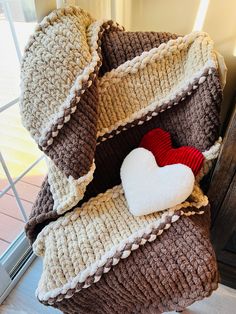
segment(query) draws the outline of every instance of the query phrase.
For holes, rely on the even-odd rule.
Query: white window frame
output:
[[[35,257],[35,256],[23,230],[16,239],[11,244],[0,258],[0,305],[8,295]],[[45,157],[43,156],[40,157],[34,162],[14,180],[12,179],[6,163],[0,151],[0,163],[7,178],[9,184],[0,192],[0,197],[3,197],[11,188],[14,195],[19,209],[25,222],[27,222],[27,216],[24,207],[16,190],[15,184],[23,177]],[[3,8],[4,14],[9,23],[12,37],[19,62],[21,62],[22,57],[10,9],[8,0],[0,0],[0,2]],[[44,16],[52,10],[56,8],[56,0],[34,0],[36,16],[38,22]],[[15,105],[19,102],[19,98],[17,98],[4,105],[0,106],[0,114],[11,107]]]
[[[7,250],[3,255],[1,259],[0,268],[0,277],[1,281],[0,290],[0,304],[2,303],[17,283],[23,274],[35,258],[35,255],[34,255],[27,239],[23,231],[17,238],[10,246]]]

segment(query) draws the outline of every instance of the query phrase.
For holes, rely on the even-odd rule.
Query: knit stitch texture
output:
[[[81,199],[76,191],[79,187],[76,181],[79,175],[78,171],[81,167],[81,162],[86,159],[86,168],[90,178],[95,177],[87,188],[86,199],[120,183],[119,170],[122,162],[126,155],[134,148],[138,146],[143,135],[148,131],[156,127],[160,127],[171,133],[175,144],[193,146],[203,152],[208,150],[218,138],[219,120],[219,106],[222,96],[222,92],[218,73],[215,69],[211,68],[204,82],[194,85],[189,85],[183,96],[179,95],[169,103],[159,106],[160,102],[148,113],[143,112],[141,117],[114,130],[105,134],[101,137],[98,133],[105,132],[100,128],[97,132],[97,144],[95,155],[87,153],[86,134],[80,130],[78,126],[88,127],[88,120],[84,124],[82,114],[80,121],[73,115],[60,131],[66,136],[62,139],[60,134],[54,139],[54,143],[50,147],[51,156],[56,165],[49,168],[49,189],[41,192],[35,205],[26,228],[27,233],[31,240],[34,240],[39,230],[50,220],[77,204]],[[100,40],[101,44],[102,65],[100,69],[99,76],[90,87],[83,93],[79,102],[87,103],[85,113],[91,108],[90,101],[94,99],[89,92],[93,85],[104,85],[105,79],[109,73],[120,73],[119,67],[123,65],[129,70],[130,66],[129,60],[139,58],[137,62],[148,57],[141,52],[147,53],[172,40],[171,48],[178,36],[168,33],[139,33],[125,32],[113,27],[107,27]],[[111,107],[102,109],[102,103],[98,102],[98,125],[111,125],[127,116],[128,108],[132,113],[138,105],[137,101],[129,103],[131,90],[127,90],[127,86],[141,86],[134,81],[122,89],[120,95],[126,97],[126,108],[122,105],[115,89],[111,99],[116,103],[108,105]],[[143,99],[143,105],[150,107],[150,102],[147,97],[146,92],[150,87],[153,80],[151,75],[144,80],[141,85],[149,84],[140,99]],[[212,43],[206,34],[199,35],[195,34],[197,41],[194,47],[198,47],[197,42],[203,38],[207,48],[211,49]],[[162,80],[151,89],[156,93],[156,85],[164,91],[168,92],[168,88],[163,85],[165,81]],[[85,134],[84,139],[79,141],[80,145],[75,144],[81,134]],[[92,160],[95,158],[96,169],[93,175]],[[42,204],[48,203],[50,199],[54,203],[44,207]],[[83,171],[83,178],[87,181],[88,175]],[[54,151],[55,143],[58,148],[59,155]],[[67,193],[68,189],[75,191],[73,195]],[[184,68],[181,75],[189,75]],[[211,53],[207,52],[210,57],[214,55],[213,49]],[[167,64],[171,63],[176,59],[171,58]],[[192,36],[187,36],[185,40],[189,41]],[[75,184],[73,188],[66,187],[71,184]],[[94,124],[90,124],[90,129],[94,129]],[[60,186],[60,192],[55,192]],[[103,172],[104,166],[108,171]],[[175,75],[177,74],[173,73],[173,84]],[[75,179],[68,179],[71,175]],[[160,51],[166,50],[164,46]],[[145,68],[142,73],[147,73]],[[82,158],[78,158],[82,152]],[[60,206],[63,202],[66,206]],[[185,51],[186,58],[189,58]],[[52,208],[55,212],[51,213]],[[172,75],[170,70],[167,71]],[[45,191],[49,191],[50,195]]]
[[[197,175],[199,171],[202,167],[202,165],[204,158],[203,154],[198,150],[194,147],[188,146],[183,146],[179,148],[173,148],[171,140],[171,135],[167,132],[161,129],[157,128],[147,133],[141,140],[140,146],[151,151],[155,157],[157,164],[161,167],[168,165],[179,163],[186,165],[193,171],[194,175]]]
[[[38,295],[39,299],[45,301],[52,297],[58,299],[59,291],[63,291],[63,295],[71,287],[75,288],[78,282],[82,286],[78,290],[93,283],[98,281],[104,273],[108,272],[111,268],[108,264],[116,265],[120,260],[128,257],[132,251],[138,249],[139,245],[144,245],[147,241],[151,242],[155,240],[158,235],[168,228],[183,215],[204,214],[204,209],[208,204],[207,196],[206,198],[197,185],[187,201],[168,210],[163,212],[158,212],[145,216],[135,217],[129,212],[123,190],[121,186],[117,186],[112,189],[105,192],[90,200],[81,207],[50,224],[41,232],[34,244],[34,252],[38,255],[44,256],[44,272],[39,284]]]
[[[180,310],[195,301],[209,295],[217,287],[218,277],[215,256],[209,241],[209,205],[198,184],[200,180],[209,170],[220,149],[219,134],[219,113],[224,77],[212,41],[206,33],[198,32],[182,36],[168,33],[128,32],[112,21],[96,21],[87,13],[75,6],[54,11],[41,22],[27,45],[22,64],[22,84],[21,107],[22,121],[48,159],[49,172],[43,183],[26,227],[26,232],[37,254],[43,256],[44,266],[37,293],[39,300],[48,305],[52,305],[67,313],[144,313],[156,311]],[[194,191],[187,201],[166,211],[137,218],[129,213],[120,183],[120,167],[126,155],[139,144],[143,136],[149,131],[158,127],[170,132],[175,146],[195,146],[204,156],[203,165],[198,174]]]
[[[187,217],[183,217],[178,220],[167,230],[153,242],[148,242],[137,250],[133,251],[127,259],[122,260],[110,271],[102,276],[99,282],[95,283],[88,288],[73,294],[72,298],[65,298],[61,301],[52,305],[67,314],[75,312],[86,314],[115,314],[122,313],[137,314],[135,313],[149,314],[153,313],[157,314],[169,311],[181,311],[194,302],[210,295],[217,288],[219,280],[214,252],[209,240],[209,211],[204,215],[196,215]]]

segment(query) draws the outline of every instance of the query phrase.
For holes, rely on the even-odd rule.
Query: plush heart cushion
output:
[[[126,158],[125,158],[121,167],[121,179],[129,209],[132,214],[136,216],[144,215],[152,213],[152,212],[161,211],[179,204],[186,200],[193,190],[194,182],[194,176],[192,170],[188,167],[182,164],[176,164],[163,167],[159,167],[156,162],[154,155],[150,151],[143,148],[136,148],[128,154]]]
[[[177,148],[173,148],[172,145],[170,133],[158,128],[152,130],[145,134],[141,141],[140,146],[151,151],[154,155],[156,159],[157,164],[162,167],[162,166],[179,163],[184,164],[192,169],[195,177],[201,168],[204,158],[203,154],[199,150],[194,147],[188,146],[184,146]]]

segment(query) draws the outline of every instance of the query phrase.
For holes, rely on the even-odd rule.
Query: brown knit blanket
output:
[[[27,45],[22,65],[22,90],[21,105],[22,121],[47,157],[49,171],[38,196],[26,227],[26,233],[32,243],[36,240],[33,250],[44,257],[45,266],[37,296],[43,303],[52,304],[67,313],[73,313],[75,309],[82,313],[136,313],[153,308],[159,311],[181,309],[194,301],[210,294],[217,285],[217,272],[214,254],[208,239],[208,221],[204,212],[209,208],[208,199],[202,194],[197,182],[193,193],[186,203],[161,214],[151,215],[140,221],[129,216],[123,216],[127,209],[120,182],[120,166],[126,155],[139,144],[142,137],[146,132],[156,127],[160,127],[171,133],[175,145],[192,145],[204,153],[205,161],[199,180],[209,169],[210,163],[217,155],[220,146],[216,142],[219,136],[219,110],[222,97],[222,85],[224,73],[220,70],[212,41],[206,33],[199,32],[180,37],[175,34],[148,32],[127,32],[112,21],[96,21],[81,9],[70,7],[53,12],[41,22]],[[121,221],[121,230],[114,221]],[[82,260],[75,257],[78,251]],[[135,242],[138,234],[141,242]]]

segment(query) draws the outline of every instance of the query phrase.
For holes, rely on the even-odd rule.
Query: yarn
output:
[[[36,255],[44,256],[44,269],[37,292],[37,297],[44,302],[54,297],[54,303],[63,299],[66,296],[58,296],[64,294],[70,289],[76,289],[78,291],[91,285],[87,279],[93,277],[91,284],[99,281],[95,277],[100,277],[107,272],[122,259],[127,258],[130,252],[137,249],[140,245],[144,245],[147,241],[152,242],[168,228],[183,215],[204,214],[204,207],[208,206],[208,201],[207,197],[203,195],[199,187],[195,186],[191,196],[190,200],[169,209],[168,211],[150,214],[148,216],[136,217],[129,212],[123,190],[121,186],[117,186],[112,189],[91,199],[80,208],[78,208],[46,226],[38,236],[33,246],[34,251]]]
[[[203,154],[198,150],[194,147],[183,146],[178,148],[172,148],[171,137],[169,133],[159,128],[150,131],[143,137],[141,141],[140,146],[149,150],[153,153],[156,159],[157,164],[162,167],[162,166],[174,164],[179,163],[186,165],[191,168],[195,176],[197,175],[202,166],[204,158]]]
[[[214,255],[214,251],[209,240],[209,236],[207,232],[209,221],[209,212],[203,215],[196,215],[188,217],[182,217],[175,222],[169,229],[165,231],[152,242],[147,242],[138,249],[133,251],[127,259],[122,260],[110,271],[102,276],[98,283],[93,284],[87,289],[83,289],[78,292],[73,289],[66,291],[66,299],[61,295],[62,300],[55,303],[55,298],[44,302],[43,303],[52,305],[67,314],[78,311],[82,314],[100,314],[123,313],[162,313],[167,311],[182,311],[195,301],[210,296],[213,290],[217,289],[219,280],[217,271],[217,267]]]
[[[96,21],[82,9],[69,7],[54,11],[39,24],[26,49],[22,64],[22,78],[21,112],[23,122],[39,146],[49,158],[49,173],[42,186],[26,227],[26,232],[37,253],[44,256],[44,268],[37,292],[38,298],[45,304],[54,306],[66,313],[80,312],[85,313],[137,313],[149,308],[165,311],[178,309],[210,294],[217,286],[217,271],[215,257],[210,244],[208,232],[209,221],[204,223],[209,203],[197,185],[187,201],[174,208],[142,218],[135,218],[129,212],[120,184],[119,170],[125,156],[138,145],[146,132],[158,127],[171,133],[177,146],[193,146],[202,152],[213,151],[213,146],[219,135],[219,107],[222,97],[222,89],[217,60],[212,41],[206,33],[198,32],[181,37],[168,33],[141,33],[126,32],[113,21]],[[204,175],[211,165],[213,153],[206,157],[197,179]],[[202,220],[191,220],[191,216],[203,216]],[[172,231],[174,227],[177,232],[175,240]]]
[[[49,199],[39,199],[34,206],[26,227],[26,231],[31,240],[34,240],[39,230],[53,218],[64,212],[81,200],[82,194],[78,196],[76,192],[79,188],[76,182],[80,178],[86,178],[89,170],[93,182],[86,181],[83,185],[86,190],[85,200],[120,183],[119,172],[122,161],[131,149],[138,146],[141,139],[144,134],[154,128],[161,127],[171,133],[174,140],[180,146],[187,145],[194,146],[202,152],[210,148],[218,138],[219,118],[218,109],[222,94],[216,62],[213,68],[205,71],[203,66],[205,80],[200,80],[198,72],[196,77],[190,75],[192,70],[188,72],[184,69],[177,71],[183,78],[183,82],[187,82],[189,72],[190,80],[194,83],[183,88],[182,92],[168,102],[161,104],[161,100],[157,102],[149,104],[147,88],[143,88],[143,94],[138,98],[143,100],[143,104],[137,106],[136,101],[130,102],[131,89],[126,86],[144,86],[151,80],[156,84],[152,88],[156,94],[155,86],[159,84],[163,94],[168,88],[162,76],[161,84],[153,81],[152,76],[154,72],[138,85],[132,75],[133,80],[121,89],[120,84],[114,83],[115,90],[111,97],[112,103],[102,105],[102,94],[99,90],[99,86],[106,86],[109,82],[109,72],[116,70],[113,75],[119,76],[120,71],[127,66],[127,71],[131,71],[132,59],[136,59],[135,64],[140,64],[151,55],[156,58],[159,54],[157,47],[164,44],[160,50],[167,51],[169,46],[177,48],[174,43],[182,41],[177,35],[168,33],[159,33],[125,32],[110,22],[102,28],[98,45],[101,49],[100,53],[103,62],[100,68],[100,76],[95,78],[90,87],[86,87],[80,98],[77,109],[68,122],[64,124],[50,146],[45,152],[53,161],[49,167],[49,196],[46,190],[39,195]],[[204,40],[203,47],[209,50],[204,56],[208,55],[211,61],[213,54],[211,41],[206,34],[199,33],[184,37],[189,44],[195,37],[196,41],[195,48],[199,48],[198,41]],[[163,62],[154,58],[153,66],[158,68]],[[175,84],[179,80],[175,80],[176,72],[167,71],[173,78],[172,83]],[[150,64],[146,64],[144,68],[139,70],[145,73]],[[34,118],[22,112],[24,119],[30,117],[33,122]],[[92,163],[95,159],[96,169],[93,174]],[[97,136],[92,138],[87,136],[87,131]],[[173,88],[173,93],[177,92],[179,88],[176,84]],[[65,9],[65,19],[70,20],[70,14],[67,18],[67,13]],[[106,88],[107,94],[108,98],[111,90]],[[54,202],[48,206],[43,206],[50,201]],[[55,213],[48,213],[52,207]],[[183,51],[187,59],[190,55]],[[116,96],[117,90],[121,90],[120,94]],[[123,48],[131,45],[132,49]],[[197,66],[202,63],[195,61]],[[128,78],[130,72],[125,72]],[[131,117],[133,111],[135,120]],[[122,101],[119,97],[125,97]],[[107,127],[107,133],[103,133]],[[40,213],[40,219],[36,217]],[[113,87],[112,78],[110,82]],[[30,100],[34,99],[33,94]],[[104,167],[108,170],[103,171]],[[168,44],[170,40],[174,41]]]
[[[144,148],[136,148],[129,153],[124,160],[121,167],[121,179],[130,212],[136,216],[147,215],[153,212],[162,211],[177,205],[185,201],[192,192],[195,178],[192,171],[189,167],[179,163],[175,164],[167,165],[163,167],[159,167],[152,152]]]

